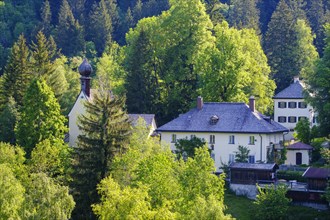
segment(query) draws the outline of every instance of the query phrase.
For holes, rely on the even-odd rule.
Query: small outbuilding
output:
[[[279,169],[278,165],[274,163],[268,164],[270,163],[253,163],[255,164],[247,163],[232,163],[230,166],[230,181],[231,183],[242,184],[254,185],[260,181],[274,181],[275,179],[275,174],[277,169]]]
[[[285,164],[292,165],[303,165],[301,164],[309,165],[310,161],[310,156],[313,149],[313,147],[307,144],[305,144],[301,142],[297,142],[293,144],[292,144],[287,147],[287,159],[285,162]]]
[[[304,172],[303,177],[305,177],[307,180],[308,186],[308,190],[312,190],[325,191],[328,185],[328,181],[330,178],[330,168],[320,168],[310,167]]]

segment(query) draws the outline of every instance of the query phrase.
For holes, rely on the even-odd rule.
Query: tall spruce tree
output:
[[[158,80],[159,76],[157,74],[154,70],[154,66],[156,65],[153,61],[153,49],[149,38],[144,30],[141,30],[138,37],[134,43],[130,41],[131,45],[127,49],[126,53],[127,53],[125,64],[127,75],[125,82],[125,85],[127,93],[126,95],[127,99],[126,102],[128,107],[128,111],[134,113],[148,113],[157,112],[158,101],[160,100],[160,93],[158,84]]]
[[[9,97],[13,97],[18,106],[21,106],[23,102],[23,97],[32,77],[29,60],[29,50],[26,44],[26,41],[23,35],[21,35],[16,43],[12,47],[10,56],[7,65],[6,65],[4,74],[1,78],[0,85],[0,111],[8,101]]]
[[[230,3],[231,4],[229,12],[229,18],[228,18],[230,25],[234,27],[239,29],[246,28],[250,28],[254,29],[257,33],[260,33],[259,22],[259,11],[257,7],[257,1],[259,0],[231,0]]]
[[[78,125],[83,134],[78,136],[78,145],[75,149],[75,156],[74,191],[75,200],[77,204],[75,211],[75,218],[88,218],[92,216],[91,204],[100,201],[96,191],[96,185],[109,173],[114,156],[126,152],[128,145],[128,138],[130,134],[131,126],[128,116],[123,109],[124,100],[111,95],[109,91],[103,91],[93,95],[93,101],[85,103],[86,113],[79,118]]]
[[[46,83],[44,80],[40,80],[34,79],[31,83],[25,94],[24,98],[23,105],[21,112],[21,117],[17,124],[16,133],[17,143],[24,148],[27,154],[27,158],[29,158],[32,151],[36,144],[43,140],[48,139],[63,139],[65,134],[68,130],[65,125],[66,119],[60,112],[60,106],[57,101],[52,90]]]
[[[102,54],[106,46],[107,45],[111,42],[112,24],[111,17],[108,10],[105,0],[101,0],[97,5],[95,4],[90,15],[88,30],[88,34],[90,38],[94,43],[97,51],[99,55]]]
[[[14,131],[16,123],[19,119],[19,114],[17,108],[17,106],[15,100],[11,97],[10,97],[2,112],[0,112],[0,142],[6,142],[11,144],[15,144],[16,140]]]
[[[62,50],[63,54],[70,56],[76,55],[83,51],[84,49],[84,42],[83,29],[81,25],[79,23],[74,17],[70,6],[67,0],[63,0],[62,4],[61,4],[59,13],[58,18],[58,24],[56,28],[56,41],[58,45]]]
[[[277,86],[277,91],[281,91],[290,84],[294,76],[299,74],[301,70],[301,67],[296,61],[300,59],[300,58],[296,56],[308,56],[308,54],[298,54],[294,52],[297,47],[297,36],[295,28],[298,19],[305,17],[300,6],[301,1],[297,2],[290,0],[281,0],[272,16],[271,20],[269,24],[264,43],[264,49],[269,61],[269,65],[271,66],[272,74]]]
[[[47,0],[43,3],[40,14],[41,16],[41,29],[43,33],[47,36],[50,36],[52,29],[52,15],[49,1]]]

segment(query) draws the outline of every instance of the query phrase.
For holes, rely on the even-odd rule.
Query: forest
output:
[[[284,89],[298,76],[306,83],[306,99],[318,112],[319,127],[317,137],[327,137],[330,132],[330,1],[324,0],[109,0],[0,0],[0,218],[27,219],[93,219],[97,217],[104,219],[231,219],[224,212],[223,198],[224,188],[224,176],[217,177],[211,174],[214,167],[206,149],[199,149],[188,161],[176,160],[170,151],[156,141],[148,138],[142,121],[138,128],[131,128],[127,119],[127,113],[142,113],[155,114],[159,126],[192,108],[198,95],[202,96],[206,102],[247,102],[250,96],[256,96],[256,108],[263,114],[272,115],[274,94]],[[79,124],[84,133],[79,139],[79,147],[73,150],[63,141],[67,130],[67,117],[80,91],[78,67],[85,57],[92,66],[92,88],[101,91],[93,103],[86,106],[88,115],[81,117]]]

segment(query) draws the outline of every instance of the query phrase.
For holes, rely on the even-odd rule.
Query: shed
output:
[[[293,144],[292,144],[287,147],[287,159],[285,162],[285,164],[292,165],[299,165],[304,164],[309,165],[311,152],[313,149],[313,147],[307,144],[301,142],[297,142]]]
[[[236,184],[240,184],[255,185],[257,182],[262,181],[268,182],[270,181],[274,181],[275,177],[276,170],[280,168],[278,165],[274,163],[233,163],[229,166],[230,170],[230,182]]]
[[[330,177],[330,168],[320,168],[310,167],[304,172],[303,177],[305,177],[307,179],[308,187],[309,190],[316,190],[325,191],[328,185],[328,181]]]

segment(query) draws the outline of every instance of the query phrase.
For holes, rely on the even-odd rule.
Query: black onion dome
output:
[[[87,59],[84,59],[82,63],[78,68],[78,70],[81,76],[90,76],[90,75],[92,72],[92,66],[88,63]]]

